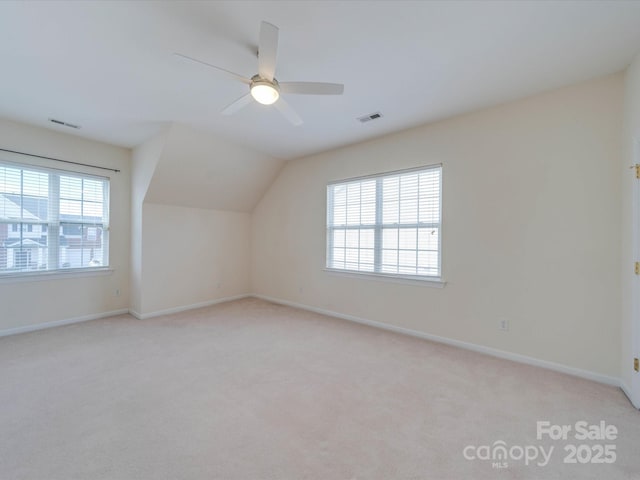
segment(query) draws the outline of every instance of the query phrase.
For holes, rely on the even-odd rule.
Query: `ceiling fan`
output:
[[[233,114],[249,104],[252,99],[263,105],[274,105],[286,119],[296,126],[300,125],[304,122],[286,101],[282,98],[280,94],[334,95],[341,95],[345,89],[342,84],[316,82],[277,82],[275,75],[279,28],[262,20],[260,31],[258,57],[258,73],[252,77],[248,78],[225,69],[179,53],[174,54],[178,57],[216,69],[249,86],[249,92],[222,109],[222,114],[227,115]]]

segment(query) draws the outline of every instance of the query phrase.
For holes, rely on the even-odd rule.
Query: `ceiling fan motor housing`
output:
[[[271,81],[263,78],[258,75],[254,75],[251,79],[250,90],[251,94],[256,101],[262,104],[267,105],[273,104],[278,100],[280,93],[280,86],[275,78]]]

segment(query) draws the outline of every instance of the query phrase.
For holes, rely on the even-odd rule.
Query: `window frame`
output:
[[[69,177],[82,180],[88,179],[102,182],[103,194],[101,223],[89,224],[83,221],[63,220],[57,213],[57,218],[38,221],[24,219],[17,222],[13,218],[0,222],[6,224],[8,231],[12,230],[14,224],[18,226],[18,231],[23,231],[26,225],[41,225],[40,233],[47,235],[47,247],[56,249],[57,268],[18,270],[0,270],[0,282],[25,280],[25,281],[74,276],[90,276],[108,274],[113,272],[110,259],[110,239],[111,177],[89,173],[81,171],[61,169],[35,164],[31,164],[8,160],[0,158],[0,165],[25,171],[36,172],[47,174],[49,183],[49,194],[45,197],[49,200],[53,199],[58,203],[52,210],[59,213],[60,202],[64,200],[60,185],[60,177]],[[103,251],[102,256],[103,265],[93,265],[69,267],[60,266],[61,256],[59,238],[62,233],[63,225],[80,225],[83,231],[89,226],[100,228],[102,232],[101,247]],[[58,237],[50,243],[50,233]],[[20,194],[15,195],[25,196],[24,190]],[[48,253],[48,258],[52,257],[53,253]],[[86,200],[80,199],[81,205]]]
[[[325,266],[324,271],[335,275],[393,282],[433,286],[441,289],[446,283],[443,278],[442,265],[442,228],[443,224],[442,213],[443,200],[442,196],[443,176],[443,165],[439,163],[405,169],[390,171],[328,182],[326,188],[326,214],[325,227],[326,231],[325,248]],[[382,182],[386,178],[397,177],[407,174],[430,171],[431,170],[439,170],[438,209],[438,223],[409,223],[385,224],[382,221],[383,203],[381,190],[378,186],[378,182]],[[438,242],[437,249],[438,261],[437,265],[438,275],[426,275],[383,272],[375,269],[380,269],[382,265],[380,259],[383,250],[382,245],[382,232],[387,228],[403,229],[408,228],[431,228],[438,228]],[[346,185],[352,183],[358,183],[376,179],[376,201],[375,224],[342,225],[338,226],[333,225],[331,216],[334,212],[330,188],[336,185]],[[332,267],[333,241],[333,230],[361,230],[365,228],[370,227],[374,229],[374,271],[367,271]],[[416,247],[416,252],[420,251]]]

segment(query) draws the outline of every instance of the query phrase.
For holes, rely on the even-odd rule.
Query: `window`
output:
[[[327,188],[327,268],[332,269],[404,277],[415,277],[439,280],[441,275],[440,237],[441,209],[441,165],[343,181],[329,184]]]
[[[0,275],[69,269],[93,268],[108,265],[108,227],[109,179],[77,173],[0,162]]]

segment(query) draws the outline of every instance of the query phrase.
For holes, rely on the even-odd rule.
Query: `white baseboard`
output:
[[[241,294],[178,307],[142,314],[130,309],[123,309],[104,312],[44,323],[0,330],[0,337],[99,319],[128,313],[138,319],[146,319],[185,311],[249,297],[253,297],[274,303],[301,309],[365,325],[457,347],[500,358],[555,371],[618,387],[631,399],[630,390],[620,379],[613,377],[552,362],[468,342],[453,339],[367,319],[264,295],[256,294]],[[636,409],[640,406],[632,403]]]
[[[254,294],[253,297],[265,300],[270,302],[293,307],[345,320],[415,337],[453,346],[496,357],[563,373],[617,387],[621,387],[621,379],[561,364],[485,346],[444,337],[406,328],[328,310],[297,303],[264,295]]]
[[[105,312],[104,312],[77,317],[42,323],[40,324],[36,324],[2,330],[0,330],[0,337],[30,332],[66,325],[83,322],[119,315],[126,314],[128,313],[128,309],[121,309]]]
[[[625,383],[622,380],[620,383],[620,387],[631,403],[635,408],[640,410],[640,403],[634,402],[633,398],[631,394],[631,390],[629,386]]]
[[[131,309],[127,311],[136,318],[142,320],[160,316],[172,314],[194,309],[210,306],[217,304],[241,299],[253,296],[250,294],[242,294],[233,296],[221,298],[193,304],[175,307],[168,309],[151,312],[142,314]]]

